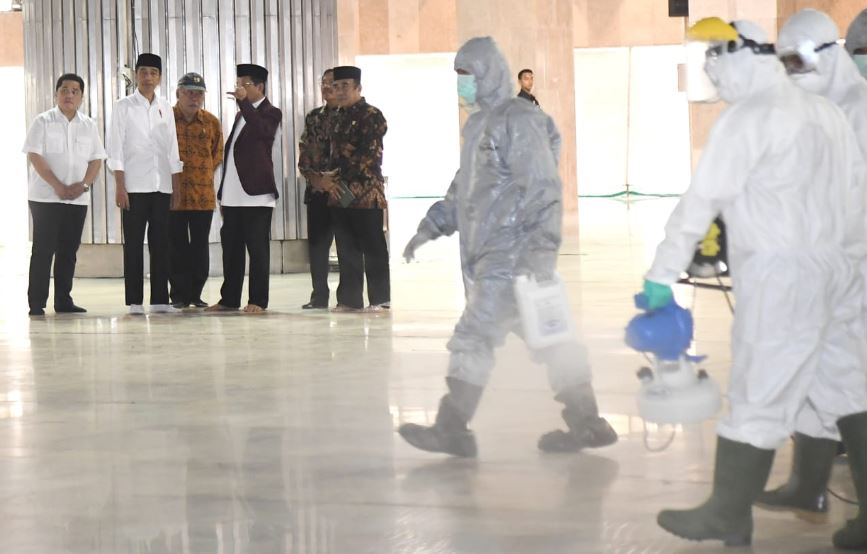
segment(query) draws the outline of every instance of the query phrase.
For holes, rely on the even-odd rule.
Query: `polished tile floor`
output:
[[[563,456],[542,455],[535,446],[538,435],[561,424],[541,367],[534,365],[519,340],[508,340],[473,425],[481,448],[477,461],[449,459],[408,448],[393,431],[403,421],[431,421],[444,388],[445,344],[463,304],[454,238],[424,247],[417,263],[405,264],[397,257],[424,205],[393,203],[393,312],[389,315],[343,315],[299,310],[310,291],[307,275],[273,276],[271,310],[264,316],[184,314],[137,317],[125,315],[120,280],[78,280],[74,298],[91,313],[30,319],[26,315],[26,254],[7,249],[0,256],[0,553],[539,553],[638,553],[719,552],[722,548],[679,541],[657,528],[654,515],[662,507],[692,506],[708,493],[714,449],[714,422],[677,429],[674,441],[662,452],[671,429],[645,429],[636,411],[637,370],[645,360],[622,344],[623,327],[634,312],[631,303],[673,203],[669,199],[626,203],[609,200],[584,200],[580,208],[580,227],[570,220],[560,263],[592,357],[600,406],[621,435],[621,443],[603,450]],[[830,533],[854,510],[834,500],[830,524],[810,526],[787,515],[757,511],[754,553],[830,552]],[[730,313],[720,292],[682,289],[677,296],[697,313],[696,352],[711,355],[705,368],[725,384]],[[846,466],[835,467],[833,488],[848,497],[853,494]],[[771,483],[787,475],[790,448],[778,454]],[[217,300],[220,279],[210,280],[206,299]]]

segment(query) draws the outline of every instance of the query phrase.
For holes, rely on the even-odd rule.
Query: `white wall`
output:
[[[389,125],[384,141],[383,173],[388,177],[387,195],[392,198],[443,196],[459,166],[460,132],[459,109],[456,88],[456,75],[453,69],[454,52],[429,54],[364,56],[356,57],[356,65],[362,69],[363,94],[368,102],[382,111]]]
[[[583,196],[613,195],[624,191],[627,182],[631,191],[648,194],[675,194],[683,192],[688,185],[690,176],[689,116],[686,94],[678,91],[678,65],[685,62],[685,49],[680,45],[624,48],[576,49],[575,54],[578,178],[579,193]]]

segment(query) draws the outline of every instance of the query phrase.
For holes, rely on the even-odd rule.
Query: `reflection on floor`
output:
[[[401,421],[431,421],[444,386],[445,343],[461,310],[462,293],[453,238],[424,248],[419,262],[407,265],[397,258],[421,208],[406,203],[401,225],[392,213],[394,312],[388,316],[308,313],[298,309],[310,293],[307,275],[274,276],[271,312],[263,316],[185,314],[138,317],[124,315],[120,280],[79,280],[74,298],[91,311],[85,316],[26,317],[26,277],[4,260],[0,357],[0,551],[12,553],[201,553],[585,553],[716,552],[724,549],[679,541],[656,528],[655,513],[662,507],[689,507],[707,495],[714,448],[713,422],[680,429],[670,448],[651,453],[635,408],[636,371],[644,359],[624,347],[621,330],[633,312],[631,302],[672,205],[667,199],[632,203],[597,200],[582,203],[580,233],[570,224],[560,261],[592,355],[601,407],[622,436],[618,446],[568,457],[541,455],[534,445],[539,434],[560,425],[558,408],[547,389],[545,376],[516,339],[506,343],[474,424],[481,452],[477,461],[448,459],[410,449],[393,431]],[[830,534],[853,510],[834,500],[830,524],[811,526],[786,515],[758,511],[753,552],[802,553],[829,550]],[[680,290],[679,299],[697,310],[697,352],[711,355],[705,368],[722,383],[726,380],[729,310],[717,292]],[[849,496],[853,494],[846,466],[836,467],[833,488]],[[777,456],[772,484],[788,473],[789,447]],[[664,443],[669,430],[649,429],[649,447]],[[210,280],[205,299],[216,301],[220,279]]]

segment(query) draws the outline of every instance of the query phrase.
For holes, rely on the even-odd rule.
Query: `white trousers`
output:
[[[729,393],[730,411],[719,424],[718,434],[730,440],[748,443],[758,448],[775,449],[781,446],[795,430],[816,438],[840,439],[836,424],[840,417],[867,411],[867,383],[865,335],[861,317],[862,280],[859,273],[841,255],[827,254],[816,256],[790,254],[755,256],[741,263],[734,281],[737,303],[732,335],[733,362],[730,374]]]

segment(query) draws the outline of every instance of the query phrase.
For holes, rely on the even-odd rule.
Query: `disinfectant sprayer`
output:
[[[667,306],[651,311],[647,309],[647,300],[644,294],[639,294],[635,296],[635,307],[645,312],[632,318],[626,329],[626,343],[632,348],[649,356],[652,367],[642,367],[637,375],[642,384],[638,399],[639,414],[647,422],[659,424],[674,424],[697,423],[714,416],[721,407],[720,387],[702,370],[697,370],[695,365],[705,358],[686,354],[693,337],[693,319],[690,311],[681,307],[673,299]]]

